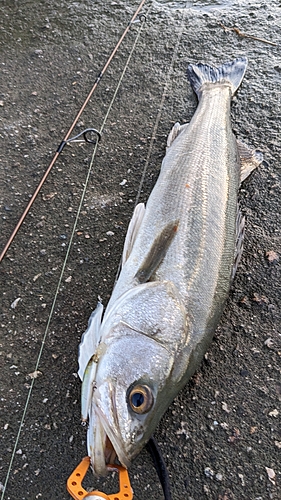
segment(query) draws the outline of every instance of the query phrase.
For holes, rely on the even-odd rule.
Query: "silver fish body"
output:
[[[82,418],[89,418],[88,449],[94,471],[98,474],[105,474],[106,464],[116,453],[121,463],[127,466],[148,440],[167,407],[198,366],[210,343],[228,294],[237,253],[237,242],[241,240],[236,230],[244,226],[237,214],[237,199],[240,182],[262,161],[259,156],[238,145],[231,128],[230,113],[231,97],[242,81],[247,63],[244,57],[216,68],[200,64],[188,68],[189,78],[199,98],[199,105],[190,123],[181,126],[176,124],[168,137],[167,150],[158,179],[145,208],[142,203],[136,207],[125,241],[122,269],[103,317],[103,307],[99,305],[81,342],[79,360],[80,366],[79,375],[83,379],[82,394]],[[245,170],[238,150],[247,158]]]

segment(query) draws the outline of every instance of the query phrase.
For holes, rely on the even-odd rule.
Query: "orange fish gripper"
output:
[[[90,465],[90,457],[85,457],[75,469],[69,477],[67,481],[67,490],[74,500],[86,499],[91,500],[133,500],[133,491],[131,487],[127,469],[121,466],[113,464],[108,464],[107,467],[109,471],[117,471],[119,475],[119,484],[120,492],[108,495],[97,490],[89,492],[82,487],[82,482],[87,472]]]

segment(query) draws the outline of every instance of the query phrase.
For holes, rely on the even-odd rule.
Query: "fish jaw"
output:
[[[115,462],[116,455],[123,466],[128,467],[129,464],[126,459],[117,439],[109,426],[103,413],[99,409],[93,400],[90,411],[89,418],[89,425],[87,435],[87,441],[88,455],[90,456],[92,469],[95,475],[100,476],[106,476],[108,471],[107,465]],[[110,434],[111,438],[109,437],[107,431]]]
[[[104,383],[100,388],[95,391],[89,415],[89,424],[87,438],[88,453],[91,459],[91,465],[94,473],[98,476],[104,476],[108,473],[107,466],[110,463],[114,463],[116,457],[124,467],[128,468],[133,457],[128,443],[134,445],[137,440],[136,436],[141,433],[139,429],[138,432],[132,432],[132,420],[129,414],[123,407],[123,416],[127,424],[125,433],[120,427],[118,421],[118,416],[116,410],[116,402],[113,388],[110,383]]]
[[[89,415],[89,425],[87,435],[87,441],[88,455],[90,456],[93,472],[99,476],[103,476],[106,475],[106,462],[105,458],[106,454],[106,435],[103,428],[102,424],[92,404]]]
[[[169,383],[173,372],[174,362],[174,357],[165,347],[158,342],[139,332],[134,331],[121,323],[116,329],[120,332],[120,337],[112,339],[106,350],[99,360],[96,373],[95,382],[89,413],[88,442],[88,453],[91,458],[92,469],[96,475],[101,476],[107,473],[106,465],[114,460],[115,454],[122,465],[128,467],[133,459],[141,450],[149,439],[161,417],[174,396],[169,396],[171,390]],[[151,395],[152,403],[148,410],[140,414],[132,410],[128,400],[132,390],[137,387],[147,387]]]

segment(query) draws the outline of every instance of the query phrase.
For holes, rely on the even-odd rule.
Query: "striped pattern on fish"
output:
[[[262,160],[262,156],[236,141],[231,128],[230,113],[231,97],[240,85],[246,69],[247,59],[242,57],[217,68],[202,64],[188,66],[188,77],[200,100],[195,113],[189,124],[174,126],[168,138],[166,155],[163,161],[160,174],[146,205],[140,204],[135,209],[126,237],[120,274],[103,317],[103,308],[100,303],[81,340],[79,358],[79,375],[82,380],[82,419],[89,419],[88,449],[94,471],[98,474],[106,473],[106,462],[116,454],[123,465],[127,466],[146,443],[169,404],[196,369],[208,347],[221,314],[242,249],[244,222],[238,210],[238,192],[240,184]]]

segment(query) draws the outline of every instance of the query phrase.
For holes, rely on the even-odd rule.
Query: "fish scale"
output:
[[[166,155],[162,163],[160,174],[146,205],[140,204],[136,207],[125,239],[121,271],[103,317],[101,303],[94,313],[80,344],[79,375],[83,379],[82,392],[82,419],[89,418],[88,449],[93,470],[99,475],[106,472],[106,462],[113,449],[122,465],[127,466],[149,439],[159,420],[175,396],[196,370],[211,341],[220,317],[242,249],[244,220],[239,211],[237,198],[240,182],[262,161],[262,157],[237,142],[231,130],[230,113],[231,98],[243,79],[247,62],[244,57],[216,68],[201,64],[188,66],[188,76],[199,100],[199,105],[190,123],[180,126],[177,122],[168,138]]]
[[[190,124],[181,131],[168,150],[162,165],[160,176],[149,198],[143,223],[130,257],[124,267],[111,299],[112,303],[125,291],[131,287],[136,270],[151,245],[151,234],[155,234],[170,221],[178,218],[180,222],[177,234],[155,274],[155,278],[160,280],[167,279],[175,283],[185,302],[198,304],[199,298],[203,310],[207,312],[207,304],[211,299],[210,289],[215,288],[224,247],[228,245],[231,258],[234,254],[237,201],[237,193],[239,182],[239,167],[237,163],[236,142],[230,127],[230,119],[228,118],[226,128],[225,109],[213,116],[215,110],[219,108],[218,101],[226,103],[223,108],[229,108],[231,93],[229,85],[222,84],[221,88],[216,88],[216,99],[211,98],[203,92],[202,103]],[[214,148],[214,132],[215,132],[216,143],[225,143],[225,150],[229,149],[231,141],[233,163],[224,161],[227,155],[223,148]],[[228,231],[233,235],[231,241],[225,238],[226,230],[224,224],[226,211],[231,212],[227,220],[231,219],[231,227]],[[205,281],[208,267],[208,283],[202,287],[194,285],[195,280],[200,280],[203,272]],[[232,177],[232,192],[233,204],[228,193],[230,187],[227,180]],[[232,260],[225,278],[229,286],[232,264]],[[204,115],[204,128],[197,124]],[[214,119],[220,122],[214,131]],[[205,153],[206,146],[211,153],[211,157]],[[226,166],[233,171],[228,174]],[[203,147],[202,135],[206,139]],[[218,199],[214,200],[214,190]],[[210,99],[212,106],[208,106]],[[204,299],[203,294],[208,295]]]

